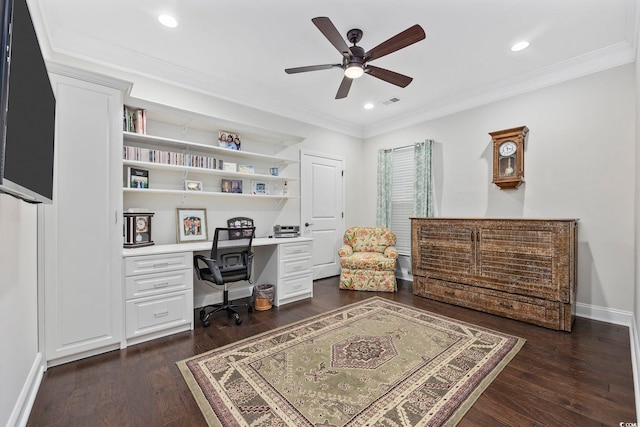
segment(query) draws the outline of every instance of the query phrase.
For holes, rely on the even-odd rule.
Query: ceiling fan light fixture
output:
[[[364,73],[364,71],[362,65],[357,63],[353,63],[348,65],[345,71],[344,75],[349,78],[354,79],[361,77]]]

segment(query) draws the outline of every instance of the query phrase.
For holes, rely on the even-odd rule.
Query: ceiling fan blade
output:
[[[336,28],[332,22],[328,17],[317,17],[312,19],[312,21],[316,26],[323,34],[342,55],[346,57],[350,57],[350,51],[345,41]]]
[[[288,68],[284,71],[288,74],[300,73],[305,72],[321,70],[329,69],[339,67],[337,68],[342,68],[341,64],[325,64],[321,65],[307,66],[302,67]]]
[[[403,88],[410,84],[413,78],[404,75],[385,69],[369,65],[366,66],[365,72],[372,76],[380,79],[387,82]]]
[[[425,33],[421,26],[417,24],[402,32],[382,43],[365,53],[364,60],[365,62],[374,60],[394,52],[422,40],[426,37]]]
[[[339,88],[337,93],[335,99],[341,99],[347,97],[348,94],[352,83],[353,81],[354,80],[345,76],[342,81]]]

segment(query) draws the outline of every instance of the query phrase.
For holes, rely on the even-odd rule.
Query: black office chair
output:
[[[243,227],[241,228],[216,228],[213,241],[210,258],[200,255],[194,255],[194,269],[198,279],[224,287],[222,303],[205,306],[200,311],[200,319],[204,327],[208,327],[210,323],[210,318],[214,313],[224,310],[228,313],[229,317],[234,316],[236,325],[240,325],[242,320],[235,308],[248,306],[248,313],[253,312],[250,303],[233,303],[228,300],[228,283],[246,280],[250,282],[253,258],[252,243],[256,227]],[[206,308],[214,309],[207,313]],[[203,262],[207,267],[202,267]],[[226,243],[220,245],[221,241]]]

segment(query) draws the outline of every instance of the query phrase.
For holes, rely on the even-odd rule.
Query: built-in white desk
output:
[[[222,302],[222,289],[217,289],[197,279],[193,271],[193,255],[199,251],[207,255],[213,245],[211,241],[202,242],[159,245],[123,249],[125,296],[125,332],[122,347],[193,328],[193,308]],[[270,284],[275,286],[274,306],[313,297],[312,260],[312,238],[298,237],[294,238],[254,238],[252,244],[254,255],[252,279],[253,284]],[[253,286],[246,281],[232,285],[229,291],[230,300],[251,296]],[[234,247],[234,240],[223,242],[222,247]]]

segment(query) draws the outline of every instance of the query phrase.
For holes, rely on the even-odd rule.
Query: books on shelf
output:
[[[146,134],[146,110],[142,109],[134,109],[124,106],[123,109],[123,131],[133,132],[141,134]]]
[[[146,189],[149,188],[149,172],[150,171],[131,167],[127,167],[127,188],[142,188]]]
[[[127,146],[123,146],[123,160],[141,161],[153,163],[193,167],[212,169],[217,169],[217,160],[212,157],[193,154],[186,154],[146,148]]]

